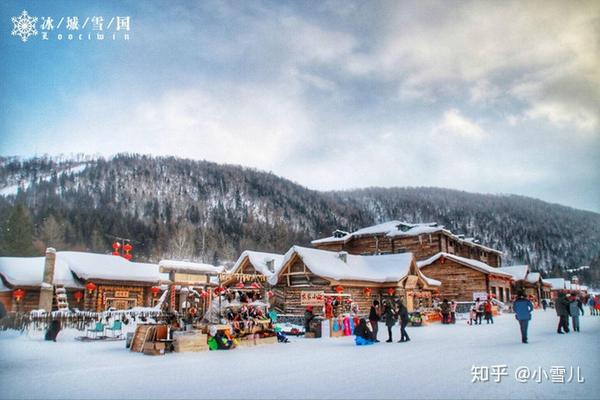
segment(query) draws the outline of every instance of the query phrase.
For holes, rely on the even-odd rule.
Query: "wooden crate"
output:
[[[190,332],[175,332],[173,337],[174,341],[173,343],[175,352],[192,352],[205,351],[209,350],[207,342],[208,338],[206,334],[205,334],[200,331],[194,331]]]

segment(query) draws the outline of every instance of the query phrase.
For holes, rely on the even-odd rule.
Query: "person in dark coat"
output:
[[[440,306],[441,313],[442,317],[442,324],[448,324],[450,320],[449,318],[450,316],[450,305],[447,299],[444,299]]]
[[[400,324],[401,338],[398,342],[405,342],[410,341],[410,339],[406,331],[406,328],[409,322],[409,314],[407,309],[405,305],[401,302],[399,304],[398,315],[400,320]]]
[[[56,342],[56,340],[57,336],[61,329],[61,325],[60,320],[56,319],[52,320],[48,329],[45,336],[45,340],[49,341],[53,341]]]
[[[384,306],[384,310],[382,315],[388,331],[388,339],[386,342],[390,343],[393,342],[392,335],[392,328],[395,324],[396,320],[396,315],[395,311],[390,303],[386,302],[385,302]]]
[[[544,311],[546,311],[548,304],[546,300],[547,299],[542,299],[541,303]]]
[[[555,302],[555,308],[558,318],[559,316],[559,321],[557,331],[557,333],[561,334],[565,333],[569,333],[569,319],[568,321],[569,315],[569,302],[564,293],[559,293],[559,294]]]
[[[310,331],[310,324],[313,319],[314,319],[313,308],[312,306],[308,306],[305,311],[304,316],[304,321],[305,333],[309,333]]]
[[[367,345],[375,343],[372,332],[368,329],[365,318],[361,318],[359,322],[354,331],[355,336],[355,341],[356,345]]]
[[[374,300],[372,305],[370,309],[369,318],[370,323],[372,328],[373,336],[373,340],[376,342],[380,342],[377,339],[378,327],[378,323],[380,319],[379,307],[379,303],[378,300]]]
[[[522,343],[528,343],[528,333],[527,335],[529,321],[531,320],[531,314],[534,309],[532,302],[526,298],[524,292],[518,292],[518,297],[513,304],[513,310],[515,313],[515,317],[519,323],[522,339]]]
[[[582,299],[579,296],[576,300],[577,302],[577,306],[582,316],[584,316],[585,315],[584,310]]]

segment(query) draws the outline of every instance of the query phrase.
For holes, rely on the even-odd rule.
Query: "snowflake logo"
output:
[[[29,16],[26,10],[23,10],[19,17],[12,17],[13,27],[11,34],[14,36],[20,36],[21,40],[26,43],[30,36],[34,36],[38,34],[35,26],[38,19],[39,18],[35,17]]]

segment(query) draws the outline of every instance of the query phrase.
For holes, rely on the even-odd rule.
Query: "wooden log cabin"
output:
[[[511,289],[512,275],[506,272],[502,272],[500,268],[495,268],[480,261],[458,256],[450,253],[441,252],[417,263],[421,271],[426,275],[441,282],[440,297],[456,301],[473,301],[475,296],[495,295],[497,299],[503,302],[511,299]]]
[[[59,288],[65,288],[68,307],[89,311],[103,311],[109,308],[120,309],[150,306],[156,301],[157,295],[150,289],[164,281],[168,283],[168,275],[159,273],[157,265],[132,262],[118,256],[79,252],[66,252],[47,253],[46,257],[0,257],[0,276],[3,286],[10,290],[11,296],[9,301],[6,290],[0,298],[8,311],[26,312],[39,309],[41,304],[40,297],[44,290],[52,291],[52,309],[58,309],[58,304],[54,292]],[[47,259],[51,256],[53,267],[50,284],[44,281]],[[13,296],[18,289],[24,291],[24,297],[18,301]]]
[[[284,258],[282,254],[245,250],[240,256],[228,274],[229,278],[221,283],[224,286],[228,286],[240,281],[236,276],[247,275],[245,276],[259,275],[263,276],[265,282],[279,269]]]
[[[494,267],[500,267],[502,253],[497,250],[484,246],[473,238],[467,238],[463,235],[456,235],[436,223],[429,223],[413,224],[394,220],[369,227],[363,228],[351,233],[340,230],[336,230],[330,237],[315,240],[311,242],[313,247],[324,250],[337,251],[345,251],[351,254],[362,255],[404,253],[402,252],[412,252],[418,260],[423,260],[442,252],[453,254],[463,257],[477,260]]]
[[[440,282],[425,276],[417,267],[413,253],[362,256],[349,254],[345,252],[337,252],[293,246],[285,255],[281,264],[269,281],[273,288],[274,296],[271,304],[277,311],[285,314],[302,315],[307,305],[319,304],[323,305],[327,297],[339,297],[348,303],[346,308],[357,307],[359,315],[367,314],[373,301],[402,297],[410,312],[419,305],[424,307],[429,305],[433,292],[439,288]],[[325,312],[323,307],[314,307],[315,315],[321,315]]]

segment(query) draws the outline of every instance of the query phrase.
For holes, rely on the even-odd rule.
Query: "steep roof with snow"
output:
[[[159,272],[158,265],[154,264],[132,262],[118,256],[83,252],[76,252],[66,251],[64,252],[57,252],[57,260],[65,261],[72,272],[79,278],[83,280],[105,280],[128,281],[151,283],[155,283],[169,278]]]
[[[440,252],[433,256],[428,259],[417,262],[418,267],[421,268],[432,264],[436,261],[442,257],[452,260],[463,265],[488,274],[492,274],[500,276],[508,277],[512,278],[512,275],[506,272],[501,271],[501,269],[493,267],[487,264],[480,261],[475,260],[466,258],[443,252]]]
[[[346,261],[342,260],[338,252],[329,251],[297,246],[293,246],[284,256],[282,263],[275,273],[268,281],[272,284],[276,284],[279,274],[288,261],[295,255],[299,256],[310,271],[316,275],[335,280],[355,280],[381,283],[398,282],[407,276],[414,258],[413,253],[404,253],[384,255],[355,255],[345,254]],[[440,282],[425,276],[417,271],[424,280],[430,285],[439,286]]]
[[[566,283],[565,279],[561,278],[547,278],[543,280],[546,281],[544,282],[550,283],[551,287],[556,290],[565,289],[566,287]]]
[[[526,279],[528,273],[529,267],[528,265],[516,265],[514,266],[510,266],[502,267],[498,268],[500,271],[505,272],[513,276],[513,279],[517,281]]]
[[[268,278],[272,276],[276,270],[280,267],[284,259],[284,255],[273,253],[262,252],[246,250],[240,256],[231,270],[234,272],[238,269],[246,257],[248,257],[250,263],[256,270],[258,272],[264,275]],[[272,272],[269,268],[268,263],[272,260],[274,269]]]
[[[159,265],[160,270],[166,272],[170,271],[186,273],[213,274],[217,274],[223,272],[224,268],[223,266],[215,266],[210,264],[189,262],[185,261],[171,260],[160,260]]]
[[[29,286],[38,287],[42,285],[45,262],[45,257],[0,257],[0,275],[11,285],[16,287],[21,286]],[[81,284],[76,280],[67,263],[57,254],[54,273],[54,284],[63,285],[68,288],[82,288]]]
[[[434,222],[428,223],[409,223],[396,220],[394,220],[359,229],[351,233],[347,233],[339,230],[329,237],[313,240],[311,244],[338,243],[345,243],[354,238],[370,235],[385,235],[388,237],[400,237],[417,236],[423,234],[430,234],[442,232],[458,242],[466,245],[478,247],[491,252],[502,254],[501,251],[485,246],[480,243],[474,238],[465,238],[464,235],[456,235],[444,227]]]

